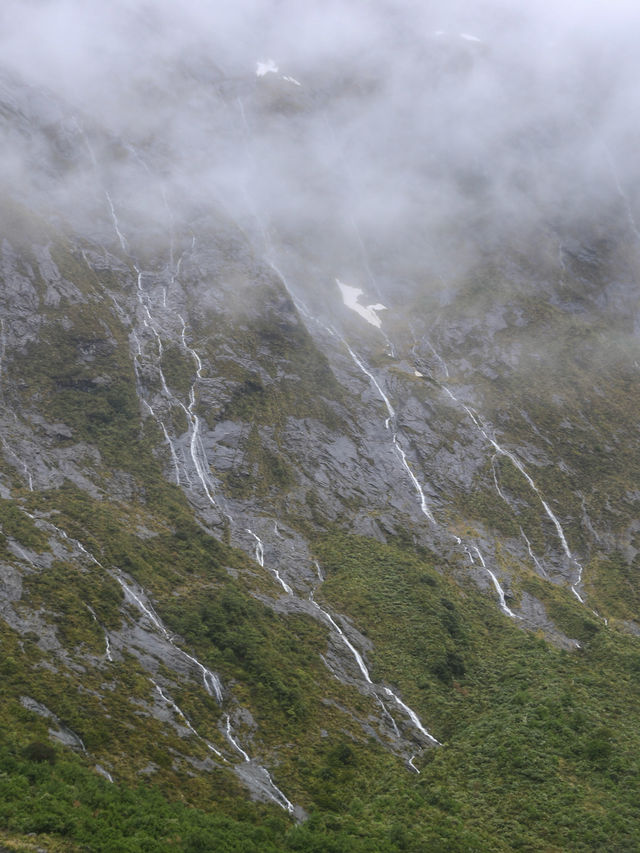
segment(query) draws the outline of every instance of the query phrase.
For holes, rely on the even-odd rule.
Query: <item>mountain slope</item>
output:
[[[597,222],[558,222],[535,231],[512,230],[470,254],[467,220],[448,226],[447,241],[460,250],[460,268],[444,278],[416,238],[365,243],[355,217],[330,220],[341,164],[304,219],[290,218],[277,202],[264,211],[260,186],[239,211],[224,198],[184,198],[179,180],[167,180],[167,151],[113,136],[52,97],[6,77],[2,132],[30,140],[34,177],[29,195],[5,178],[2,221],[0,522],[2,526],[3,818],[7,844],[28,844],[31,832],[44,849],[553,850],[635,849],[638,799],[637,448],[636,240],[622,207],[613,207]],[[221,147],[243,144],[250,171],[280,133],[304,134],[328,99],[365,101],[381,82],[308,96],[286,78],[259,80],[239,104],[216,77],[205,101],[227,133]],[[343,302],[336,278],[361,285],[359,305],[381,328]],[[482,195],[472,181],[469,218],[480,216]]]

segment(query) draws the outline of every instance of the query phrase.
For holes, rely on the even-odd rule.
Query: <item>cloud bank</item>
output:
[[[158,218],[160,194],[171,199],[172,216],[185,219],[206,207],[227,212],[263,251],[292,257],[320,277],[329,256],[333,274],[360,284],[414,277],[427,267],[442,275],[486,247],[541,228],[575,228],[582,222],[611,219],[633,231],[640,178],[637,154],[640,11],[632,2],[527,2],[363,2],[340,0],[303,4],[285,0],[244,0],[232,5],[202,0],[97,3],[90,0],[7,0],[0,11],[1,61],[5,73],[4,172],[25,194],[35,189],[66,211],[82,209],[86,221],[96,203],[95,170],[140,220]],[[14,81],[24,83],[13,113],[5,108]],[[16,111],[25,127],[16,131]],[[85,135],[79,148],[77,125]]]

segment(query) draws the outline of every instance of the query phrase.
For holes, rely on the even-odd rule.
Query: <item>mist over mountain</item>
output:
[[[382,2],[181,2],[7,1],[0,10],[0,664],[0,842],[15,850],[81,851],[208,850],[224,851],[629,850],[638,849],[640,610],[638,275],[640,270],[637,138],[640,11],[631,3]]]
[[[638,177],[634,153],[637,62],[633,33],[638,17],[631,4],[613,3],[604,12],[595,4],[534,4],[525,9],[506,4],[331,3],[315,6],[281,3],[240,3],[231,10],[196,2],[174,4],[8,3],[3,10],[3,65],[31,85],[45,88],[73,110],[79,123],[94,122],[121,142],[155,152],[162,158],[162,175],[140,172],[132,195],[145,196],[151,213],[159,182],[175,204],[223,204],[254,233],[257,210],[266,225],[287,232],[316,224],[342,232],[357,223],[365,243],[401,244],[410,254],[416,243],[444,267],[473,233],[476,245],[495,245],[524,230],[599,216],[625,195],[633,201]],[[96,180],[87,157],[73,159],[65,176],[66,206],[86,204]],[[40,140],[31,138],[26,152],[20,138],[9,144],[11,174],[27,185],[39,163]],[[131,162],[121,162],[116,146],[106,164],[112,181],[132,188]],[[61,193],[57,174],[48,173],[52,185],[39,188],[49,195]],[[242,113],[245,103],[256,110],[247,128]],[[270,62],[279,70],[257,75],[258,65]]]

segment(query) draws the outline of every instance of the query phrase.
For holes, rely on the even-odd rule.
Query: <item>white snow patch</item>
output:
[[[345,284],[336,278],[336,282],[341,292],[344,304],[349,308],[353,310],[365,319],[369,323],[377,328],[381,328],[381,321],[376,312],[386,310],[386,306],[380,303],[373,304],[366,306],[361,305],[358,300],[363,293],[361,289]]]
[[[302,84],[297,80],[294,78],[290,76],[282,75],[282,79],[297,86],[301,87]]]
[[[471,42],[479,43],[483,42],[481,41],[483,40],[473,35],[466,33],[460,33],[459,35],[461,39]]]
[[[258,61],[256,64],[256,77],[262,77],[269,73],[277,73],[279,69],[275,62],[271,59],[264,61]]]

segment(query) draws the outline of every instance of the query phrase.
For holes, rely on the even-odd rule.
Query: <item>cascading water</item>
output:
[[[480,561],[482,568],[488,573],[499,596],[500,606],[504,613],[514,619],[520,618],[506,605],[505,594],[496,576],[492,570],[488,568],[482,554],[477,546],[473,546]]]
[[[436,745],[442,745],[423,726],[415,712],[411,709],[388,687],[375,685],[371,678],[367,667],[361,655],[329,613],[318,605],[311,592],[309,599],[312,606],[320,615],[322,619],[328,623],[337,635],[339,639],[347,648],[353,657],[362,676],[367,684],[374,690],[381,690],[397,704],[408,716],[415,728],[422,734],[427,737],[430,742]],[[399,737],[399,732],[395,723],[386,706],[380,697],[376,697],[380,703],[384,711],[391,719],[395,733]]]
[[[542,565],[533,552],[530,542],[523,530],[520,526],[520,531],[523,538],[527,547],[529,555],[538,569],[545,578],[548,579],[548,575],[546,571]]]
[[[196,399],[195,392],[196,382],[202,378],[202,362],[197,352],[186,343],[186,323],[182,315],[176,314],[182,324],[181,337],[182,344],[186,352],[190,354],[196,366],[196,378],[189,389],[189,404],[186,408],[181,402],[180,405],[187,417],[191,432],[189,444],[192,461],[204,492],[210,504],[218,508],[214,497],[215,488],[208,469],[208,463],[205,450],[200,435],[200,421],[198,416],[195,412]]]
[[[233,734],[229,715],[227,714],[225,718],[225,730],[228,741],[239,754],[243,757],[244,761],[248,762],[251,760],[248,754],[241,746]]]
[[[0,442],[6,452],[16,460],[22,469],[30,492],[34,492],[33,483],[33,477],[28,467],[24,461],[11,447],[3,436],[0,436]]]
[[[250,529],[246,527],[246,532],[252,536],[255,541],[255,559],[261,567],[264,567],[264,548],[262,540]],[[294,590],[283,580],[277,568],[270,569],[270,570],[287,595],[292,595]]]
[[[512,452],[501,447],[482,424],[477,414],[469,407],[458,399],[446,385],[440,386],[455,403],[463,408],[481,434],[493,448],[496,454],[506,457],[521,474],[540,501],[547,516],[553,523],[565,554],[569,561],[577,567],[577,577],[575,583],[571,585],[571,591],[581,603],[586,603],[576,588],[582,582],[583,567],[575,557],[570,550],[561,524],[543,497],[539,489],[518,458]]]
[[[219,758],[228,763],[220,751],[205,738],[198,733],[184,713],[174,701],[169,698],[152,678],[151,681],[163,701],[183,720],[185,725],[194,736],[200,740],[204,741],[208,748]]]
[[[94,610],[89,604],[85,603],[85,605],[90,613],[93,619],[99,626],[102,630],[104,635],[105,643],[105,657],[109,662],[113,662],[109,637],[108,633],[100,623]]]
[[[429,521],[435,524],[435,520],[433,515],[427,505],[423,489],[410,467],[405,454],[397,438],[397,432],[393,432],[392,436],[392,440],[394,448],[410,478],[420,500],[420,507],[422,512]],[[365,366],[362,361],[352,349],[344,342],[351,357],[356,365],[368,378],[374,386],[384,403],[387,410],[388,416],[384,421],[385,429],[389,430],[390,425],[395,417],[395,412],[388,398],[375,377]]]
[[[196,400],[195,389],[196,383],[202,379],[202,362],[197,352],[188,345],[186,338],[186,323],[182,315],[176,314],[182,325],[180,339],[185,350],[192,358],[196,366],[196,378],[189,391],[189,401],[187,406],[175,398],[168,388],[161,364],[163,350],[162,339],[151,314],[148,300],[142,287],[143,273],[134,262],[133,267],[136,273],[137,291],[137,298],[143,312],[143,327],[150,329],[156,340],[158,356],[155,366],[160,378],[162,390],[169,402],[176,402],[185,413],[190,430],[189,447],[192,464],[208,501],[212,506],[218,508],[214,497],[215,487],[208,469],[208,463],[200,435],[200,420],[195,411]],[[143,401],[158,423],[169,446],[177,483],[180,484],[180,471],[177,453],[163,421],[155,415],[155,410],[143,399]],[[105,192],[107,199],[115,232],[124,253],[128,254],[128,243],[120,227],[115,207],[110,194]],[[134,332],[138,358],[142,358],[143,352],[140,342]],[[182,258],[182,254],[172,280],[175,281]],[[166,290],[163,299],[166,305]],[[192,246],[196,240],[193,236]]]
[[[218,704],[222,704],[224,698],[221,681],[218,676],[206,667],[196,658],[175,644],[171,636],[149,603],[145,604],[141,597],[128,585],[120,575],[116,575],[116,579],[120,585],[129,601],[134,604],[137,608],[154,626],[162,635],[167,642],[181,655],[195,665],[200,672],[205,690],[210,696],[215,697]]]
[[[114,782],[113,776],[105,768],[98,764],[96,764],[95,767],[96,772],[105,778],[109,783],[113,784]]]

